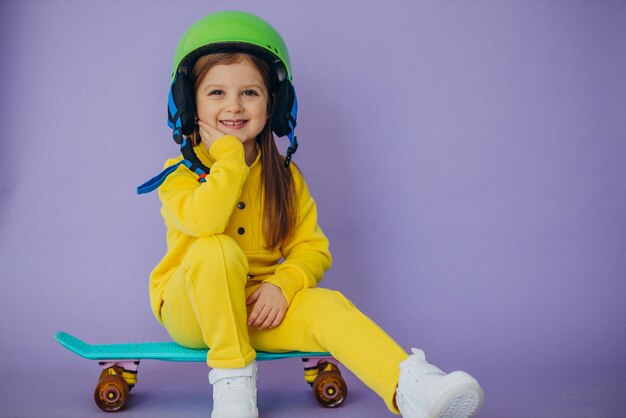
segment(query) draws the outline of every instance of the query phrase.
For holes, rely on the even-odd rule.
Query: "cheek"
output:
[[[216,112],[215,107],[210,101],[203,98],[196,98],[196,112],[201,119],[202,117],[206,118],[210,116]]]
[[[255,117],[262,123],[265,124],[269,116],[267,106],[264,102],[264,104],[260,104],[257,106],[255,106],[254,113]]]

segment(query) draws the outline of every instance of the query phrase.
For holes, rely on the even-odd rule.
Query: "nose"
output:
[[[230,95],[226,103],[226,107],[225,110],[229,112],[235,113],[239,113],[243,111],[243,106],[240,95]]]

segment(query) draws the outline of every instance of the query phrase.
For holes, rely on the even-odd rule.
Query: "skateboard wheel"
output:
[[[94,392],[94,400],[98,407],[104,411],[109,412],[115,412],[121,410],[124,406],[128,398],[130,389],[124,378],[118,375],[105,375],[100,380]]]
[[[334,408],[340,406],[346,398],[348,393],[347,386],[337,367],[333,364],[330,370],[321,371],[314,381],[313,384],[313,388],[314,394],[317,400],[323,407],[330,408]],[[320,365],[320,370],[325,368]]]

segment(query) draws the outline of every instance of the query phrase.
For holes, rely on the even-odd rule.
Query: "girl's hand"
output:
[[[227,134],[223,132],[205,122],[198,120],[199,130],[200,135],[202,142],[205,147],[208,152],[211,145],[218,139],[226,135]]]
[[[281,323],[288,308],[288,303],[279,287],[270,283],[263,283],[249,296],[246,302],[248,306],[253,305],[253,308],[248,318],[248,326],[256,327],[262,330],[274,328]]]

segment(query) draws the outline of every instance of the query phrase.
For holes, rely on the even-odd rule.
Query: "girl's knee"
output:
[[[339,291],[323,289],[320,290],[324,290],[322,301],[326,306],[337,309],[349,309],[353,308],[353,304]]]
[[[185,263],[189,265],[194,265],[198,263],[210,263],[211,265],[218,266],[221,264],[242,264],[247,271],[247,260],[243,251],[231,237],[223,234],[219,234],[205,237],[198,237],[190,247],[185,257]]]
[[[341,292],[322,288],[315,288],[302,290],[298,303],[314,318],[324,322],[336,320],[339,316],[344,317],[348,314],[356,312],[356,308]]]

